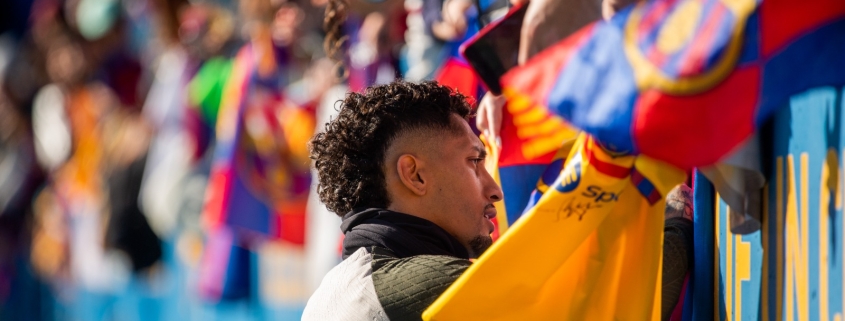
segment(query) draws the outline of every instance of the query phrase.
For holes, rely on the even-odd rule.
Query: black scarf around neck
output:
[[[351,211],[342,217],[341,229],[345,234],[342,257],[345,259],[361,247],[367,247],[376,246],[388,249],[401,258],[419,255],[446,255],[465,259],[469,259],[469,254],[465,247],[457,240],[440,227],[430,221],[410,215],[378,208],[370,208]]]

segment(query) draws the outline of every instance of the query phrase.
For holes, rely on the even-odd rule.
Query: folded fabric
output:
[[[666,164],[643,156],[614,155],[605,151],[590,136],[583,134],[575,142],[560,174],[537,204],[486,252],[436,301],[423,314],[423,320],[658,320],[660,316],[660,286],[664,197],[673,187],[684,180],[685,172]]]

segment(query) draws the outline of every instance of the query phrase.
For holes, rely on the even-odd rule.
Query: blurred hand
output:
[[[463,37],[467,29],[467,22],[466,13],[473,5],[471,1],[461,0],[448,0],[444,2],[442,10],[442,20],[435,23],[432,27],[432,33],[439,39],[446,41],[451,41],[458,40]]]
[[[318,101],[324,96],[329,89],[337,83],[337,79],[332,72],[335,65],[329,58],[320,58],[312,63],[306,71],[304,77],[308,85],[309,91],[309,100]]]
[[[608,19],[619,10],[629,5],[637,2],[637,0],[530,0],[509,0],[514,5],[521,5],[527,3],[528,6],[522,27],[518,58],[519,64],[523,64],[531,57],[550,46],[560,41],[587,25],[602,18]],[[478,129],[494,144],[499,141],[502,118],[502,108],[506,102],[506,98],[487,93],[479,104],[476,121]]]
[[[495,146],[500,146],[499,135],[502,124],[502,110],[506,100],[504,96],[497,96],[487,92],[480,102],[477,110],[476,123],[477,127],[484,135],[487,139],[489,143]]]
[[[376,48],[378,44],[379,37],[386,25],[386,20],[384,15],[379,12],[374,12],[367,15],[362,23],[358,32],[358,36],[361,42],[364,42]]]
[[[665,214],[664,213],[665,219],[677,217],[681,217],[691,221],[693,218],[693,210],[692,189],[684,184],[680,184],[673,188],[666,197]]]
[[[295,42],[297,37],[297,31],[305,18],[305,14],[303,10],[297,6],[292,4],[286,4],[277,9],[273,22],[272,31],[272,35],[274,43],[279,46],[289,46]]]
[[[381,36],[384,32],[386,21],[384,15],[379,12],[372,12],[365,17],[358,32],[359,41],[353,44],[349,47],[348,52],[350,63],[353,68],[365,68],[375,62],[380,57],[379,46]]]
[[[617,12],[623,9],[628,6],[638,2],[638,0],[602,0],[602,14],[604,19],[609,19]]]
[[[600,0],[531,0],[528,5],[522,28],[518,59],[520,64],[524,64],[530,57],[565,38],[591,22],[601,19],[602,7]],[[512,0],[512,2],[523,2],[527,0]]]

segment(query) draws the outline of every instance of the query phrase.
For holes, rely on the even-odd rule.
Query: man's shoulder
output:
[[[309,300],[303,316],[303,320],[398,320],[420,320],[422,312],[464,272],[471,262],[453,257],[437,255],[422,255],[405,258],[399,258],[387,249],[376,247],[360,248],[328,273],[317,290]]]
[[[362,248],[355,252],[332,269],[326,275],[317,289],[308,300],[302,317],[302,321],[319,320],[366,320],[383,321],[388,320],[387,316],[380,303],[374,288],[372,277],[372,255]]]
[[[385,249],[375,247],[370,250],[373,257],[373,272],[372,276],[374,287],[383,308],[392,320],[420,320],[422,312],[460,276],[470,266],[470,261],[449,256],[437,255],[421,255],[404,258],[397,258]]]

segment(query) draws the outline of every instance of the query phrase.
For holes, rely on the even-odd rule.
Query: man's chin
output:
[[[471,257],[476,258],[486,251],[492,244],[493,240],[489,235],[481,235],[472,239],[469,244],[471,253],[470,252]]]

